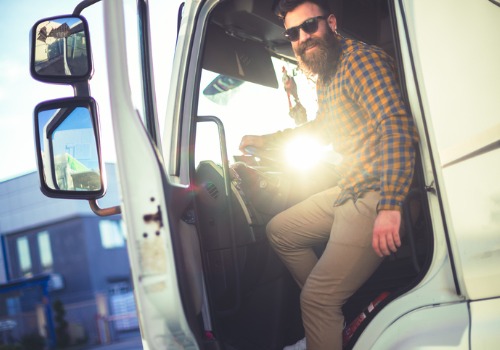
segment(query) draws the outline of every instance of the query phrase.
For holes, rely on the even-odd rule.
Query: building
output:
[[[73,343],[107,343],[123,332],[138,331],[138,326],[132,289],[131,276],[121,216],[99,217],[92,212],[87,201],[46,198],[39,190],[39,177],[37,171],[0,183],[0,230],[2,246],[0,266],[0,341],[5,343],[32,334],[39,334],[45,337],[50,344],[56,340]],[[106,170],[109,186],[106,195],[98,202],[104,208],[119,205],[119,196],[113,164],[106,164]],[[67,322],[66,332],[61,331],[61,323]],[[54,308],[55,303],[62,306],[63,311]],[[68,338],[64,339],[63,332]]]

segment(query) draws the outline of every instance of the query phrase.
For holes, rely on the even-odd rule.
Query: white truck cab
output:
[[[31,74],[36,80],[73,86],[74,97],[42,102],[35,107],[34,123],[41,191],[49,197],[87,200],[97,215],[122,214],[126,224],[127,244],[144,349],[279,349],[303,337],[299,303],[300,291],[267,242],[265,225],[274,215],[315,192],[331,186],[340,157],[331,149],[316,149],[299,158],[305,141],[287,156],[283,150],[256,150],[252,156],[243,156],[237,149],[242,135],[264,134],[297,125],[305,120],[292,111],[298,101],[306,108],[308,121],[315,117],[314,83],[300,74],[290,44],[282,35],[283,26],[273,12],[273,0],[186,0],[180,8],[175,57],[172,68],[169,97],[157,95],[152,54],[166,44],[151,34],[156,31],[150,8],[157,0],[137,0],[137,8],[142,106],[134,106],[127,55],[123,1],[102,1],[104,32],[94,32],[84,17],[86,9],[99,1],[85,0],[71,14],[43,19],[34,24],[31,35]],[[402,90],[420,134],[415,178],[404,208],[404,241],[398,252],[387,258],[377,271],[343,306],[346,322],[345,349],[497,349],[500,342],[500,72],[500,4],[498,0],[330,0],[331,6],[338,20],[340,34],[383,47],[397,62]],[[105,195],[106,181],[101,153],[100,119],[112,120],[121,202],[117,207],[101,208],[96,200]],[[109,103],[93,98],[89,87],[93,66],[91,38],[105,36],[106,69],[108,73],[110,115],[99,115],[99,104]],[[283,81],[294,78],[300,100],[287,95]],[[386,297],[370,312],[364,311],[371,302]],[[350,326],[363,311],[366,316],[358,327]],[[171,20],[177,20],[177,14],[163,14]],[[160,112],[159,104],[168,106]]]

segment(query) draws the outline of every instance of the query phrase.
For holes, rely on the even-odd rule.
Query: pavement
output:
[[[142,341],[140,336],[136,337],[130,337],[120,340],[118,340],[112,343],[103,345],[95,345],[83,348],[86,350],[143,350]]]

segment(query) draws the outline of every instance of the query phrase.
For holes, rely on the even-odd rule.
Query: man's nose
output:
[[[301,43],[307,40],[311,37],[311,34],[309,34],[306,32],[301,28],[299,30],[299,43]]]

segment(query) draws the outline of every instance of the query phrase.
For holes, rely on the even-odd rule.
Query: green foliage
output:
[[[14,344],[8,344],[6,345],[0,345],[0,350],[23,350],[23,349],[20,345]]]
[[[53,304],[54,317],[56,325],[55,333],[56,333],[57,344],[58,348],[67,348],[70,344],[70,339],[68,331],[68,323],[65,318],[66,312],[63,304],[58,298]]]
[[[45,348],[45,338],[40,335],[37,333],[33,333],[25,335],[20,339],[21,346],[22,344],[22,349],[27,350],[44,350]]]

